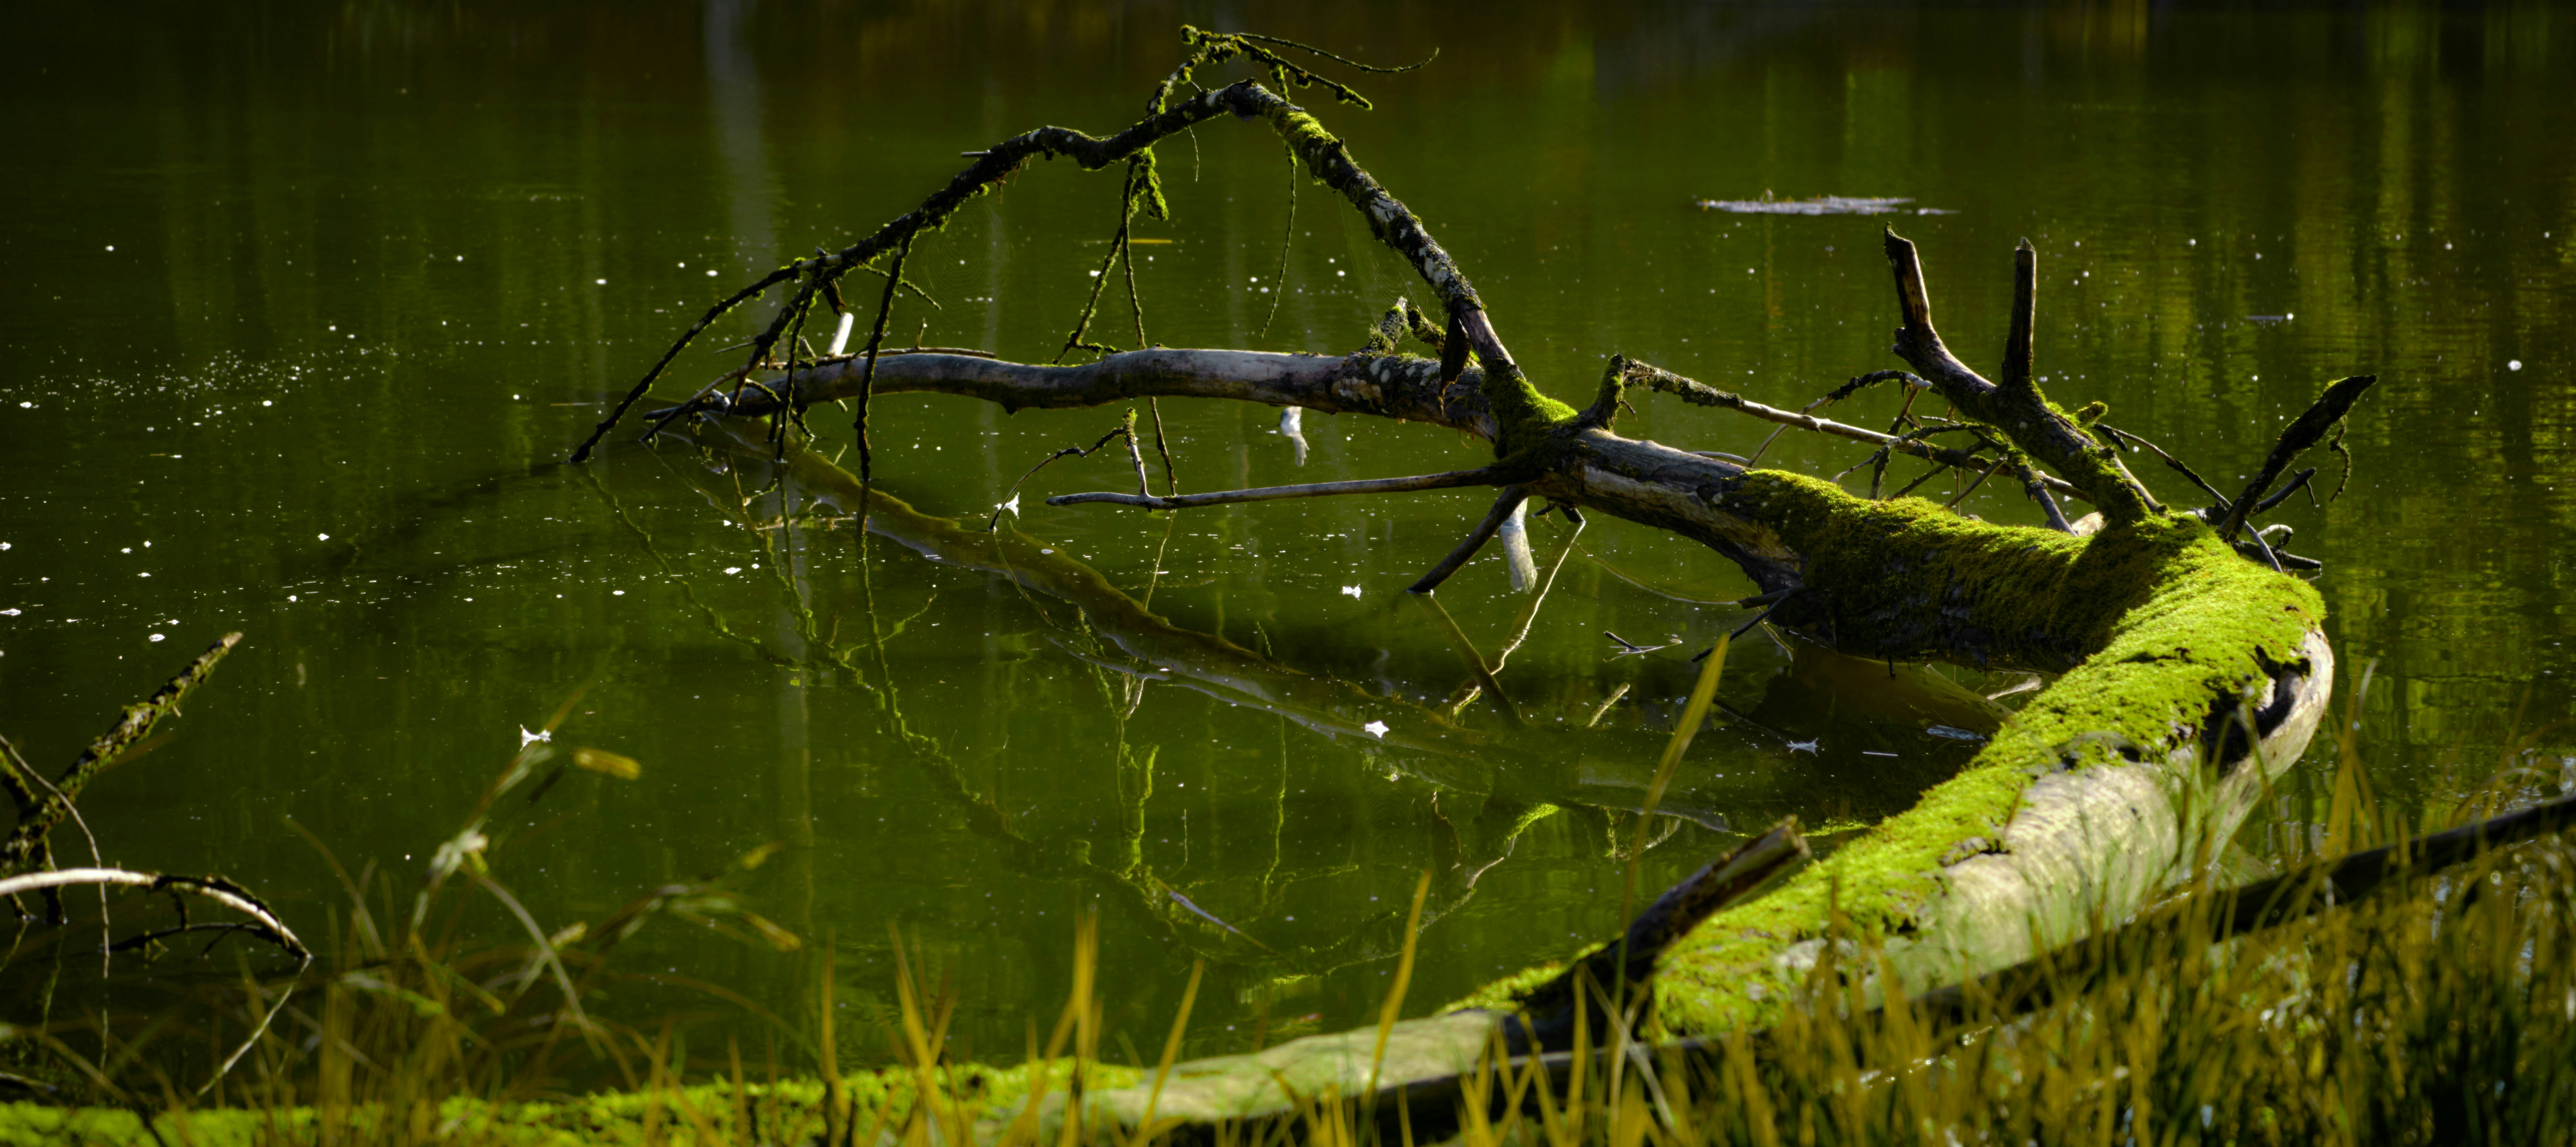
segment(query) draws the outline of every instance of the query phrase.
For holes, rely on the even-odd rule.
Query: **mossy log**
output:
[[[2202,512],[2167,509],[2128,471],[2096,408],[2070,413],[2041,393],[2032,364],[2037,252],[2016,252],[2013,322],[1999,382],[1961,364],[1937,335],[1917,251],[1890,231],[1885,240],[1901,319],[1893,350],[1916,371],[1866,374],[1852,385],[1896,376],[1934,389],[1979,439],[1987,472],[2011,468],[2057,529],[1991,525],[1922,499],[1857,497],[1830,482],[1621,436],[1612,428],[1627,389],[1640,386],[1742,411],[1757,405],[1626,358],[1612,358],[1589,405],[1580,410],[1539,390],[1509,357],[1472,286],[1419,220],[1370,176],[1310,114],[1246,82],[1167,107],[1158,94],[1146,120],[1107,140],[1047,128],[998,145],[918,209],[836,255],[791,264],[762,283],[806,283],[757,341],[756,360],[834,277],[900,242],[1035,156],[1067,154],[1087,168],[1142,155],[1155,139],[1227,112],[1277,131],[1305,173],[1341,194],[1430,287],[1446,325],[1400,304],[1364,349],[1342,358],[1229,350],[1136,350],[1065,368],[925,352],[781,363],[778,380],[747,389],[738,370],[660,417],[778,415],[827,399],[922,391],[973,396],[1013,409],[1093,406],[1136,398],[1206,397],[1443,424],[1491,441],[1490,466],[1412,478],[1164,497],[1102,493],[1058,498],[1154,508],[1477,485],[1501,487],[1497,513],[1530,496],[1695,538],[1738,566],[1774,601],[1772,620],[1844,654],[2059,673],[1959,775],[1766,896],[1718,913],[1662,954],[1655,981],[1667,1031],[1705,1035],[1767,1024],[1839,930],[1883,952],[1866,994],[1925,989],[1981,975],[2127,914],[2220,848],[2272,776],[2300,756],[2323,710],[2333,674],[2320,595],[2281,567],[2258,533],[2234,537],[2260,489]],[[1115,1119],[1155,1110],[1190,1120],[1240,1116],[1304,1094],[1459,1073],[1496,1042],[1492,1012],[1458,1011],[1398,1027],[1397,1054],[1381,1067],[1356,1054],[1375,1033],[1345,1033],[1182,1068],[1160,1096],[1094,1091],[1087,1101]],[[2337,383],[2274,453],[2283,465],[2334,425],[2370,380]],[[1555,971],[1535,968],[1460,1005],[1503,1010]],[[2093,503],[2100,529],[2081,537],[2056,504],[2061,494]],[[1193,32],[1191,66],[1249,46]],[[1919,441],[1890,433],[1881,446],[1957,464]],[[1435,347],[1438,361],[1394,353],[1406,332]]]
[[[1807,606],[1774,618],[1844,653],[2059,672],[1961,774],[1765,897],[1717,915],[1663,955],[1657,978],[1661,1021],[1672,1033],[1707,1034],[1766,1024],[1820,955],[1835,911],[1883,950],[1896,987],[1921,991],[2015,963],[2129,913],[2223,845],[2270,777],[2299,757],[2323,712],[2333,669],[2319,596],[2303,581],[2250,562],[2197,516],[2156,511],[2087,536],[1978,522],[1922,499],[1866,500],[1804,475],[1758,470],[1586,425],[1553,438],[1546,468],[1509,475],[1543,497],[1693,536],[1733,560],[1764,589],[1798,589]],[[878,391],[959,394],[1018,408],[1090,406],[1150,396],[1213,397],[1438,423],[1490,438],[1494,423],[1475,370],[1442,385],[1437,361],[1373,352],[1340,358],[1233,351],[1156,350],[1115,355],[1085,366],[1045,368],[956,355],[888,355],[877,366]],[[1161,1113],[1198,1119],[1240,1115],[1286,1102],[1273,1075],[1301,1090],[1365,1087],[1349,1036],[1295,1042],[1262,1055],[1187,1065],[1158,1100]],[[1490,1044],[1477,1022],[1453,1014],[1398,1042],[1384,1079],[1427,1078],[1469,1069]],[[1555,970],[1541,967],[1494,985],[1461,1005],[1502,1010]],[[798,389],[820,401],[849,384],[847,366],[825,363]],[[1142,1097],[1102,1091],[1093,1097],[1107,1116]]]

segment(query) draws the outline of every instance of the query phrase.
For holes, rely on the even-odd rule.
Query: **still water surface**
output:
[[[1114,426],[1120,410],[1010,414],[959,398],[889,398],[877,407],[879,486],[902,500],[863,545],[817,470],[778,486],[756,458],[626,440],[585,469],[558,464],[603,408],[706,303],[782,259],[871,230],[947,178],[962,152],[1045,122],[1105,131],[1127,122],[1175,55],[1178,24],[1263,29],[1422,71],[1360,80],[1375,112],[1303,96],[1460,259],[1533,376],[1574,397],[1618,351],[1787,407],[1892,360],[1879,218],[1724,215],[1697,199],[1906,196],[1950,340],[1978,361],[1999,349],[2013,242],[2042,251],[2040,372],[2068,405],[2091,399],[2227,485],[2329,377],[2380,374],[2350,439],[2360,465],[2339,502],[2284,512],[2321,574],[2343,665],[2376,668],[2362,712],[2375,783],[2407,806],[2435,806],[2496,767],[2509,742],[2568,716],[2569,350],[2576,304],[2576,22],[2540,7],[2222,14],[2118,4],[2036,12],[1499,5],[1466,20],[1425,7],[835,5],[813,13],[725,3],[31,11],[0,53],[0,112],[19,175],[0,186],[0,731],[52,768],[221,632],[248,634],[164,745],[99,781],[84,806],[110,861],[247,880],[311,937],[341,926],[347,894],[296,826],[405,888],[512,753],[570,699],[556,738],[641,760],[635,782],[579,775],[504,817],[498,874],[550,930],[783,841],[743,888],[761,912],[839,950],[840,997],[862,1017],[891,1007],[890,927],[954,978],[966,1050],[1006,1059],[1064,993],[1075,914],[1098,911],[1113,1023],[1158,1032],[1194,959],[1210,961],[1192,1049],[1212,1052],[1372,1014],[1417,877],[1434,873],[1413,1012],[1613,928],[1633,813],[1693,667],[1747,583],[1705,550],[1596,517],[1501,677],[1531,728],[1514,732],[1481,700],[1447,716],[1468,675],[1433,619],[1400,593],[1483,509],[1475,492],[1143,514],[1040,500],[1131,481],[1118,449],[1039,472],[996,536],[983,523],[1032,462]],[[1639,878],[1658,888],[1780,814],[1835,833],[1900,810],[1974,748],[1939,734],[2013,677],[1831,663],[1756,637],[1739,646]],[[1144,225],[1140,284],[1153,343],[1349,353],[1389,301],[1422,291],[1335,200],[1288,179],[1274,138],[1220,122],[1160,151],[1176,219]],[[978,202],[916,253],[896,336],[1044,362],[1063,344],[1115,225],[1115,179],[1053,164]],[[1172,400],[1161,411],[1185,491],[1470,466],[1478,445],[1426,427],[1309,416],[1304,465],[1266,408]],[[732,985],[785,1014],[808,1005],[815,961],[663,925],[631,942],[629,962]],[[1528,604],[1487,556],[1438,597],[1490,656]],[[1695,448],[1750,452],[1770,428],[1647,399],[1621,430]],[[2305,827],[2319,775],[2311,762],[2247,833],[2256,852]],[[1863,459],[1859,446],[1786,436],[1765,461],[1830,475]],[[672,392],[719,372],[753,313],[682,357]],[[2037,520],[2000,482],[1962,503],[1990,519]],[[1883,423],[1896,396],[1869,395],[1835,413]],[[820,459],[842,453],[847,422],[823,411]],[[1110,306],[1094,336],[1133,342],[1127,310]],[[2563,732],[2528,759],[2556,787]]]

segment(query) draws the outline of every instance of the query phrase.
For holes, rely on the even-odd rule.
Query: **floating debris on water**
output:
[[[1789,741],[1786,746],[1789,752],[1794,753],[1802,752],[1812,754],[1818,753],[1820,739],[1813,739],[1804,741]]]
[[[1957,213],[1947,209],[1908,207],[1914,200],[1908,197],[1874,198],[1870,197],[1823,196],[1807,199],[1775,199],[1767,191],[1763,198],[1754,200],[1699,200],[1696,205],[1703,210],[1748,214],[1796,215],[1818,216],[1829,215],[1867,215],[1890,214],[1947,215]]]
[[[1941,738],[1976,743],[1985,743],[1989,738],[1984,735],[1968,730],[1944,725],[1928,725],[1923,731],[1928,735]]]

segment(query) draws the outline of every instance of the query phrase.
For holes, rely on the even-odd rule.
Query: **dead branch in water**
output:
[[[1159,91],[1144,119],[1105,139],[1047,127],[981,152],[949,185],[856,244],[764,279],[799,291],[752,348],[759,364],[810,293],[904,243],[1034,158],[1066,155],[1088,169],[1129,162],[1122,207],[1132,204],[1153,143],[1225,113],[1267,124],[1306,173],[1339,193],[1427,285],[1443,313],[1423,316],[1402,303],[1346,357],[1144,348],[1073,366],[1037,366],[949,355],[877,353],[807,365],[789,356],[784,380],[714,402],[711,391],[660,416],[746,417],[831,398],[917,392],[974,396],[1011,409],[1084,407],[1168,396],[1218,398],[1452,426],[1491,444],[1489,465],[1443,473],[1178,495],[1073,493],[1047,500],[1165,510],[1291,498],[1501,485],[1506,491],[1418,588],[1428,590],[1476,554],[1527,499],[1615,516],[1704,543],[1754,581],[1771,623],[1872,661],[1929,660],[2060,673],[1969,766],[1992,784],[1951,787],[1952,807],[1919,807],[1793,878],[1769,898],[1759,925],[1722,911],[1702,923],[1724,941],[1663,950],[1746,1015],[1780,1006],[1800,948],[1825,942],[1840,919],[1864,915],[1893,937],[1885,974],[1919,984],[2006,968],[2054,942],[2058,925],[2132,912],[2186,864],[2198,833],[2223,839],[2251,808],[2263,782],[2299,756],[2321,714],[2334,659],[2322,636],[2323,604],[2259,534],[2228,548],[2290,462],[2329,432],[2367,383],[2342,383],[2286,433],[2259,480],[2218,515],[2171,512],[2124,464],[2121,436],[2100,427],[2102,403],[2070,412],[2052,403],[2034,369],[2038,251],[2025,242],[2015,251],[2012,314],[1997,382],[1963,364],[1936,332],[1919,251],[1890,229],[1884,236],[1899,317],[1893,350],[1913,371],[1869,371],[1802,412],[1769,407],[1615,355],[1591,403],[1580,411],[1524,378],[1465,276],[1417,217],[1357,165],[1346,145],[1279,93],[1245,81],[1169,105]],[[1614,427],[1632,385],[1871,446],[1871,497],[1724,454],[1623,437]],[[1996,526],[1917,498],[1879,499],[1886,464],[1898,453],[1978,478],[2013,472],[2054,529]],[[1905,383],[1904,404],[1883,432],[1814,417],[1815,407],[1884,380]],[[1180,71],[1230,58],[1263,60],[1255,42],[1192,32]],[[2200,713],[2236,714],[2249,696],[2262,699],[2251,737],[2211,735]],[[1512,719],[1487,662],[1460,640],[1477,685]],[[1840,876],[1872,854],[1905,866],[1902,881],[1866,869],[1847,887]],[[2101,523],[2079,534],[2057,499],[2089,501]],[[1954,419],[1914,415],[1914,396],[1927,387],[1948,403]],[[1399,354],[1397,334],[1419,337],[1439,358]],[[1954,431],[1975,439],[1968,450],[1933,443]],[[2183,699],[2151,705],[2101,702],[2131,696]],[[1684,1024],[1732,1013],[1705,1005]],[[1282,89],[1311,81],[1274,69]]]
[[[143,702],[128,707],[116,725],[84,749],[78,760],[53,783],[51,792],[40,796],[13,779],[9,790],[19,805],[19,824],[0,845],[0,875],[16,875],[40,864],[49,853],[48,834],[72,813],[73,807],[90,781],[151,732],[162,718],[177,714],[180,703],[242,639],[238,632],[225,635]]]

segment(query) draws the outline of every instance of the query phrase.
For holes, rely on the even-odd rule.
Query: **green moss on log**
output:
[[[1888,611],[1891,621],[1934,626],[1968,597],[1989,617],[2007,599],[2019,609],[2017,647],[2088,656],[2029,704],[1959,775],[1765,897],[1714,917],[1667,955],[1658,977],[1665,1022],[1682,1031],[1718,1031],[1768,1022],[1804,967],[1781,957],[1789,945],[1822,937],[1837,911],[1864,942],[1903,937],[1930,923],[1923,911],[1943,890],[1946,870],[2000,835],[2040,776],[2108,764],[2165,761],[2178,751],[2197,754],[2211,711],[2264,682],[2266,666],[2289,664],[2325,614],[2321,597],[2306,582],[2249,564],[2198,520],[2159,516],[2088,538],[1965,522],[1928,503],[1905,499],[1868,514],[1790,514],[1789,542],[1821,565],[1852,566],[1833,585],[1870,585],[1853,574],[1881,570],[1879,593],[1835,608]],[[1764,474],[1779,496],[1823,503],[1846,496],[1810,478]],[[1959,970],[1925,967],[1904,979],[1925,987]],[[1948,543],[1936,555],[1925,543],[1937,536]]]

